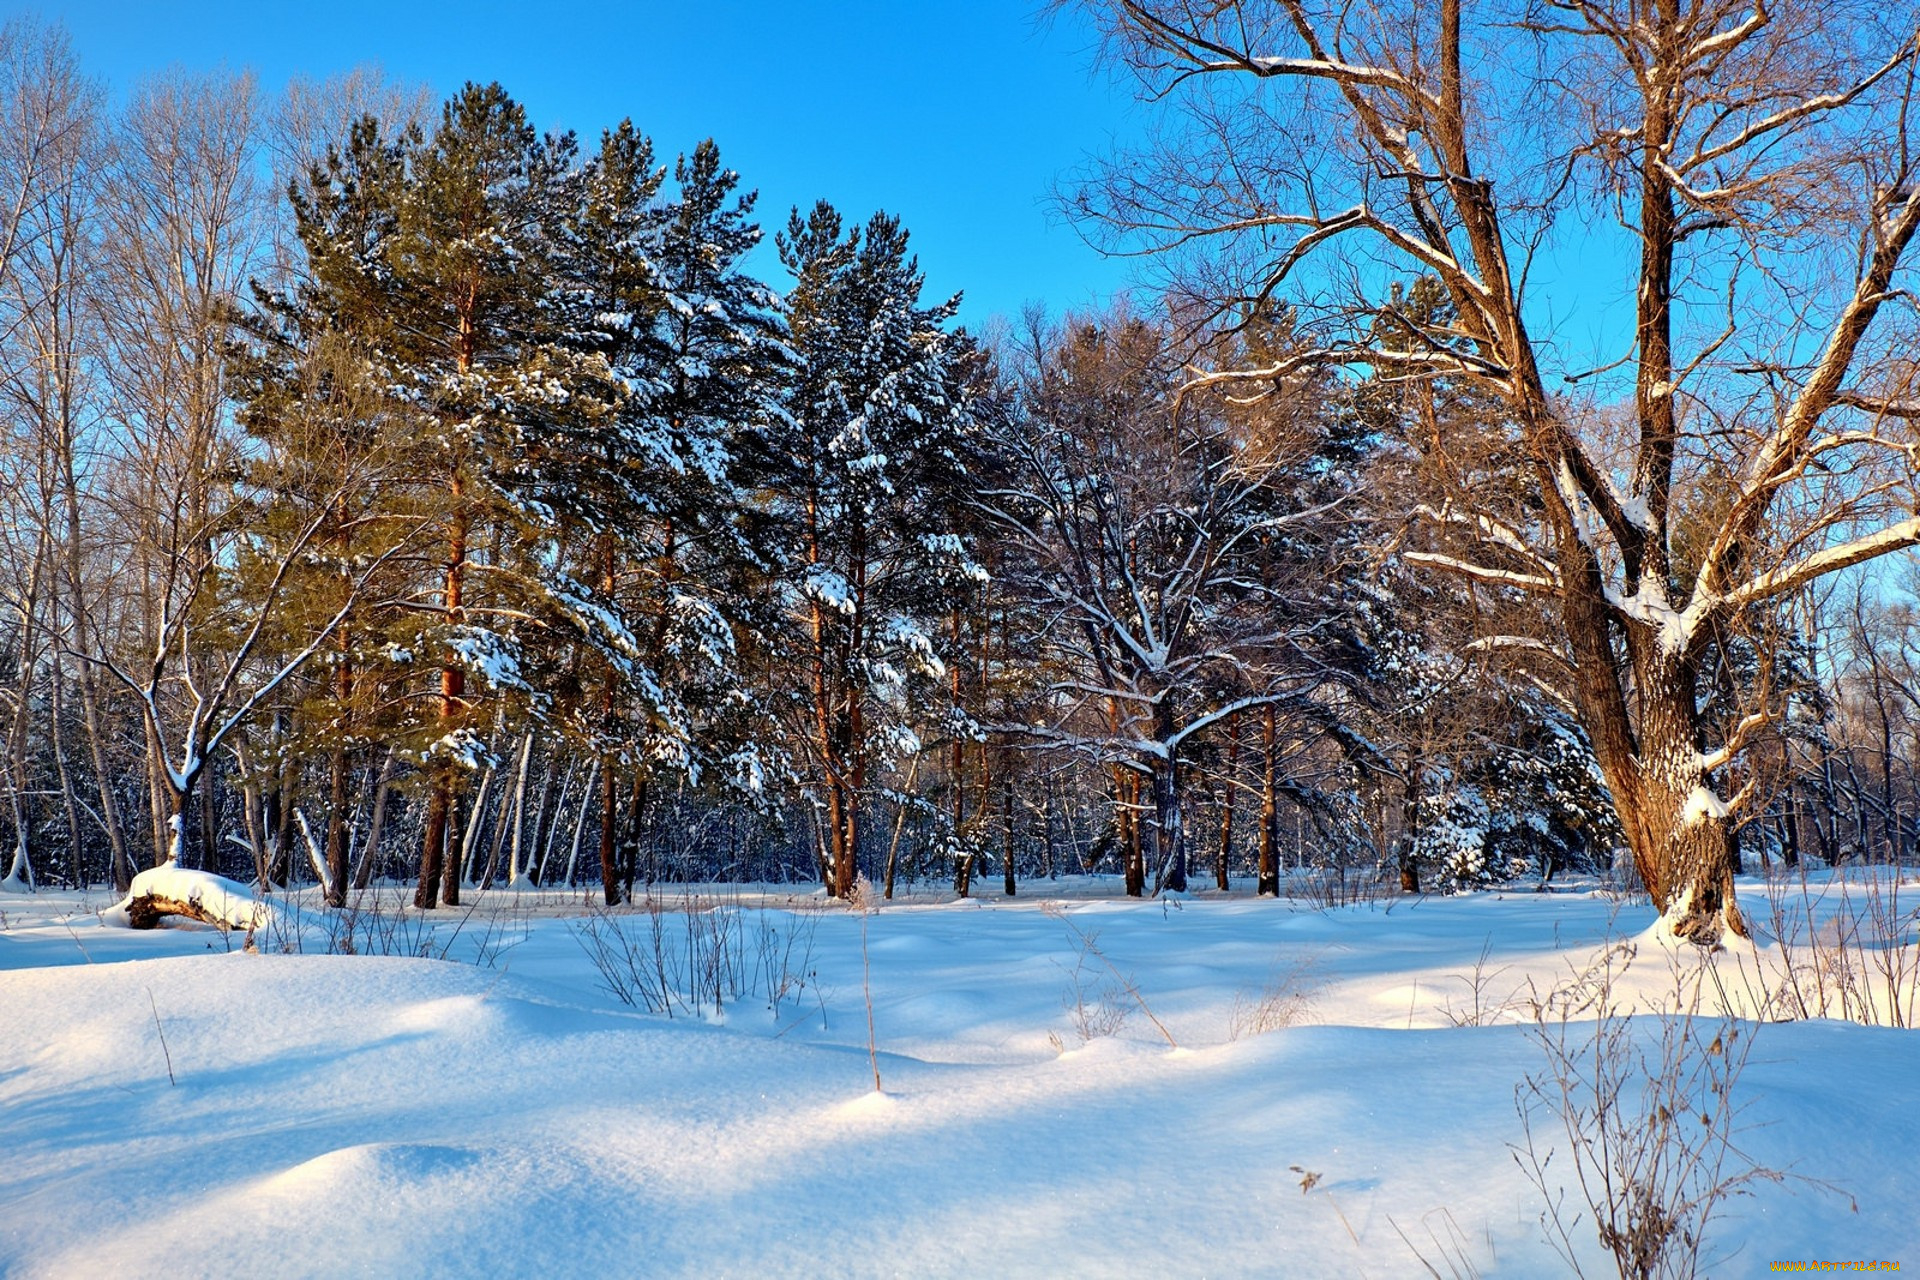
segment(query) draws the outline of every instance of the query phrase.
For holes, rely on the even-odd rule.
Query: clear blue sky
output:
[[[1134,126],[1129,91],[1092,70],[1090,36],[1067,20],[1039,21],[1036,0],[638,0],[628,3],[420,3],[404,0],[291,3],[279,0],[55,0],[37,11],[67,26],[85,68],[121,93],[144,74],[175,66],[253,68],[270,91],[297,73],[318,77],[373,61],[399,80],[424,82],[443,95],[467,80],[500,80],[543,127],[575,129],[586,139],[629,115],[667,158],[711,135],[747,185],[759,189],[769,250],[755,266],[776,285],[782,283],[769,245],[788,208],[826,197],[853,218],[883,207],[903,217],[928,276],[930,295],[966,290],[963,319],[972,326],[1037,299],[1056,309],[1086,305],[1124,285],[1128,266],[1096,255],[1047,206],[1054,179]]]

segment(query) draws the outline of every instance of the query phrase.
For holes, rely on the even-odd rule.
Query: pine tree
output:
[[[859,873],[864,817],[880,772],[922,748],[912,724],[940,714],[939,681],[946,671],[935,646],[947,588],[972,562],[961,536],[936,518],[952,505],[937,498],[962,484],[971,411],[965,384],[965,344],[947,329],[959,299],[926,308],[919,303],[923,279],[898,220],[878,212],[861,228],[847,228],[838,212],[822,201],[804,219],[796,209],[777,244],[795,283],[789,299],[794,348],[802,363],[788,420],[774,426],[769,493],[784,545],[790,667],[805,692],[786,703],[804,750],[815,800],[824,810],[823,875],[830,894],[846,896]]]
[[[579,371],[562,355],[545,293],[553,211],[568,197],[574,147],[570,137],[540,138],[501,87],[469,85],[447,102],[435,132],[383,137],[376,121],[364,121],[295,194],[296,223],[309,263],[310,283],[297,300],[305,324],[335,333],[360,364],[355,380],[377,390],[408,446],[389,489],[389,513],[411,520],[439,550],[385,628],[388,662],[411,672],[437,671],[437,688],[421,688],[417,677],[403,693],[395,736],[429,787],[417,904],[457,901],[462,867],[446,854],[460,779],[487,759],[485,699],[504,690],[530,696],[517,635],[490,620],[514,615],[538,569],[508,563],[531,543],[521,536],[522,509],[510,500],[523,425],[570,396]]]
[[[655,199],[663,179],[647,139],[625,124],[609,133],[577,181],[576,206],[558,238],[552,306],[564,319],[563,353],[575,363],[571,393],[528,422],[512,489],[528,516],[553,543],[546,597],[550,612],[581,641],[565,723],[600,761],[600,859],[608,904],[620,900],[622,870],[630,892],[633,860],[617,860],[619,782],[627,780],[630,852],[652,783],[660,774],[695,782],[715,763],[724,778],[758,775],[733,712],[743,700],[733,652],[737,610],[727,598],[751,556],[741,530],[736,440],[765,426],[776,411],[785,349],[772,296],[739,265],[759,233],[747,220],[752,197],[730,198],[737,181],[709,142],[675,167],[679,199],[668,205]]]

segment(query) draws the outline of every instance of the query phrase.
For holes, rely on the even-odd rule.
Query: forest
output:
[[[1719,30],[1719,12],[1696,14],[1671,84],[1651,85],[1640,32],[1584,31],[1642,71],[1639,85],[1562,85],[1595,114],[1668,130],[1655,165],[1633,148],[1570,150],[1558,185],[1468,129],[1456,64],[1433,85],[1353,64],[1397,58],[1392,29],[1349,32],[1351,57],[1256,58],[1264,32],[1173,3],[1095,5],[1113,58],[1168,97],[1231,78],[1246,110],[1358,121],[1288,190],[1289,131],[1230,129],[1192,103],[1177,146],[1095,163],[1060,198],[1105,237],[1162,251],[1163,277],[1095,312],[1054,315],[1040,304],[971,333],[925,287],[906,227],[883,211],[765,210],[713,141],[658,143],[628,120],[590,138],[541,133],[506,88],[472,82],[441,102],[365,70],[267,95],[248,75],[169,73],[109,105],[58,28],[17,19],[0,36],[0,592],[1,819],[10,885],[118,885],[167,859],[271,888],[316,882],[334,907],[375,881],[408,880],[422,909],[492,884],[591,886],[611,906],[657,881],[817,881],[833,896],[937,880],[960,894],[1064,873],[1113,875],[1130,896],[1314,875],[1406,894],[1592,871],[1692,904],[1700,941],[1719,938],[1722,888],[1741,866],[1902,859],[1919,836],[1920,691],[1912,545],[1911,306],[1893,282],[1920,213],[1907,157],[1885,134],[1911,90],[1912,46],[1840,48],[1799,18]],[[1549,378],[1526,330],[1513,252],[1560,203],[1633,199],[1639,295],[1629,366]],[[1765,255],[1814,257],[1849,199],[1868,228],[1826,290],[1797,283],[1792,319],[1744,327],[1786,284]],[[1306,284],[1300,262],[1368,236],[1399,260],[1344,258]],[[1514,167],[1499,207],[1470,171],[1476,144]],[[1726,304],[1698,336],[1681,296],[1704,281]],[[757,279],[748,260],[770,234],[781,273]]]
[[[1915,1253],[1920,850],[1920,29],[1912,6],[1841,0],[1054,0],[1040,13],[1134,112],[1036,195],[1095,267],[1130,263],[1127,289],[997,311],[931,286],[1012,263],[1015,142],[1050,156],[1069,106],[997,4],[562,6],[551,15],[181,4],[0,26],[0,1275],[516,1276],[1704,1275],[1895,1270]],[[268,73],[177,68],[109,86],[83,57],[119,40],[149,70],[166,46],[260,58]],[[355,57],[398,54],[431,88],[366,66],[323,78],[346,34]],[[1009,162],[958,173],[959,133]],[[606,77],[604,121],[564,85]],[[717,121],[681,137],[689,98]]]

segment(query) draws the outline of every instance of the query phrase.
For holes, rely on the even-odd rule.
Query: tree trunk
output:
[[[521,858],[521,828],[524,816],[524,800],[516,801],[516,817],[515,842],[510,858],[510,883],[517,886],[522,877],[528,878],[537,886],[539,877],[535,874],[536,854],[546,841],[549,815],[553,813],[553,786],[557,775],[550,757],[543,773],[533,819],[532,829],[525,837],[526,859]],[[524,776],[516,789],[524,796]],[[530,751],[533,734],[529,730],[528,739]]]
[[[133,871],[125,843],[123,827],[106,757],[97,699],[90,662],[78,663],[83,715],[100,803],[101,818],[108,837],[112,878],[117,890],[123,894],[130,888]]]
[[[599,850],[604,903],[609,907],[618,905],[622,899],[617,854],[617,809],[616,776],[613,767],[613,759],[610,755],[603,757],[600,765],[601,787]]]
[[[1141,778],[1136,771],[1116,765],[1118,784],[1118,821],[1124,866],[1125,893],[1131,897],[1144,897],[1146,882],[1144,845],[1142,835]]]
[[[962,845],[965,814],[965,788],[964,784],[965,742],[958,728],[957,714],[955,732],[949,748],[950,755],[949,776],[952,833],[955,851],[954,890],[957,897],[965,898],[969,896],[971,873],[970,858]],[[952,611],[951,630],[953,661],[949,671],[951,701],[956,714],[962,705],[962,624],[960,610],[956,608]]]
[[[152,830],[154,866],[164,865],[169,858],[173,843],[168,822],[170,785],[167,778],[163,747],[151,722],[144,725],[147,748],[147,778]]]
[[[1155,896],[1164,891],[1183,892],[1187,889],[1187,847],[1184,828],[1183,778],[1177,748],[1173,745],[1176,728],[1168,697],[1163,696],[1155,705],[1153,723],[1155,740],[1166,745],[1166,755],[1151,760],[1151,796],[1153,809],[1151,857],[1155,870]]]
[[[481,889],[490,889],[497,877],[501,853],[511,824],[508,820],[513,801],[509,796],[502,799],[500,811],[493,825],[492,836],[484,865],[476,869],[470,865],[468,874],[475,877]],[[491,770],[483,775],[481,790],[484,797],[490,785]],[[477,816],[474,823],[478,824],[480,820]],[[473,838],[470,830],[469,839]]]
[[[1802,809],[1801,789],[1797,784],[1788,788],[1785,797],[1785,808],[1783,827],[1782,863],[1788,869],[1797,869],[1800,864],[1800,824]]]
[[[187,868],[189,851],[188,816],[191,811],[196,775],[190,775],[183,779],[182,785],[174,787],[169,777],[170,804],[166,827],[168,833],[167,856],[165,861],[182,868]]]
[[[526,824],[524,806],[534,735],[530,729],[524,737],[520,763],[517,772],[512,806],[513,824],[509,852],[509,885],[517,888],[522,874],[521,858]],[[538,839],[541,814],[536,813],[534,838]],[[543,813],[547,794],[543,789],[541,807]],[[550,784],[552,774],[550,769],[546,776]]]
[[[1257,893],[1262,896],[1278,896],[1280,891],[1278,869],[1278,812],[1277,808],[1276,709],[1271,703],[1265,709],[1262,733],[1262,800],[1257,879]]]
[[[1403,783],[1402,807],[1397,859],[1400,888],[1403,893],[1416,894],[1420,892],[1419,869],[1416,858],[1419,829],[1419,813],[1425,774],[1422,745],[1416,741],[1409,752]]]
[[[383,763],[376,787],[367,840],[361,851],[353,876],[353,886],[356,891],[365,890],[379,855],[386,811],[397,754],[391,748]]]
[[[82,831],[74,785],[68,763],[63,722],[65,674],[58,644],[53,650],[50,692],[49,725],[49,742],[54,760],[68,833],[73,884],[84,891],[90,886],[82,856]]]
[[[475,833],[480,826],[477,805],[471,805],[463,815],[460,794],[456,791],[450,794],[446,820],[447,825],[445,850],[442,861],[441,898],[446,906],[460,905],[461,891]],[[485,779],[476,801],[482,804],[485,799]]]
[[[1225,781],[1223,791],[1219,842],[1215,868],[1216,888],[1223,893],[1230,891],[1229,866],[1232,848],[1233,824],[1236,793],[1236,774],[1239,759],[1240,735],[1237,714],[1227,720],[1228,747]]]
[[[345,907],[349,872],[349,852],[348,848],[350,756],[345,746],[337,746],[331,754],[330,768],[329,812],[326,836],[326,905],[335,908]]]
[[[200,813],[199,850],[196,859],[203,869],[217,873],[219,869],[221,830],[216,799],[219,767],[217,758],[208,758],[206,765],[208,776],[205,785],[198,788],[198,805]]]
[[[462,869],[458,857],[446,858],[448,849],[460,850],[458,839],[449,842],[448,828],[453,809],[453,766],[447,762],[434,770],[421,858],[421,882],[416,894],[416,907],[431,909],[437,905],[436,893],[443,894],[447,905],[458,905]],[[455,625],[464,621],[464,573],[471,519],[464,507],[464,485],[456,463],[449,481],[454,512],[448,537],[448,553],[444,571],[442,604],[447,621]],[[465,670],[451,661],[441,668],[439,720],[442,733],[451,733],[465,700]],[[436,875],[429,877],[429,863]]]
[[[632,901],[634,886],[638,870],[649,790],[649,777],[642,768],[635,771],[630,791],[627,824],[626,856],[623,860],[623,888],[626,901]],[[654,880],[649,874],[648,884]]]
[[[1151,778],[1152,818],[1150,856],[1156,870],[1155,895],[1165,892],[1184,892],[1187,887],[1187,853],[1182,809],[1183,801],[1181,772],[1177,760],[1170,756],[1164,760],[1155,760]]]
[[[1003,857],[1003,887],[1005,895],[1009,897],[1016,896],[1014,800],[1012,770],[1006,766],[1003,759],[1002,809],[1004,850]]]
[[[577,885],[576,872],[581,843],[588,820],[589,810],[597,779],[600,775],[600,763],[597,759],[590,767],[581,799],[572,837],[564,882],[569,889]],[[604,871],[605,848],[603,843],[603,881]],[[603,841],[605,828],[603,824]]]
[[[434,909],[437,905],[442,869],[441,865],[447,832],[447,808],[451,789],[436,779],[429,793],[421,847],[419,878],[414,905],[421,909]]]
[[[1743,939],[1750,935],[1735,898],[1736,846],[1724,799],[1717,794],[1701,755],[1693,660],[1660,649],[1659,637],[1640,641],[1647,651],[1635,655],[1641,710],[1637,756],[1621,751],[1617,742],[1598,752],[1641,880],[1674,936],[1707,947],[1718,945],[1725,931]]]
[[[572,782],[577,775],[577,763],[569,762],[553,810],[553,822],[546,825],[546,833],[537,844],[538,859],[530,858],[530,878],[535,887],[539,887],[548,883],[548,865],[561,828],[565,825],[564,818],[571,795]],[[554,762],[550,759],[548,763],[550,785]],[[584,821],[584,810],[580,818]]]

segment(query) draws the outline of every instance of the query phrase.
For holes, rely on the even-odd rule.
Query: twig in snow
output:
[[[164,1030],[151,987],[147,989],[158,1036],[161,1043],[169,1081],[171,1086],[177,1087],[177,1080],[171,1062],[170,1052],[164,1034]]]

